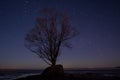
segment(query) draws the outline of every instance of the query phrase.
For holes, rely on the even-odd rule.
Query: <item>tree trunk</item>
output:
[[[55,66],[56,64],[56,60],[52,60],[52,65],[50,66]]]

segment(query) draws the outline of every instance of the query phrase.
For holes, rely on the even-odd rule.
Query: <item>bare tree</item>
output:
[[[66,47],[72,47],[69,44],[68,40],[74,37],[76,34],[75,30],[70,26],[69,19],[68,15],[67,15],[64,13],[59,13],[55,10],[49,9],[45,9],[42,11],[43,15],[42,16],[37,18],[36,20],[36,24],[34,28],[33,27],[27,35],[26,34],[25,41],[25,46],[30,50],[35,53],[43,60],[48,64],[52,66],[56,65],[56,63],[57,59],[60,54],[60,49],[63,44]]]

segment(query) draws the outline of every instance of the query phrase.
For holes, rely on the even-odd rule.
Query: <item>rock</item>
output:
[[[64,70],[62,65],[54,65],[56,66],[52,66],[47,68],[42,72],[42,76],[47,77],[63,77],[64,75]]]

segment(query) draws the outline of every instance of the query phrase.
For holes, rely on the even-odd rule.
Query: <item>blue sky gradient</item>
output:
[[[62,48],[60,57],[58,59],[58,64],[62,64],[66,68],[84,68],[105,67],[111,67],[120,66],[120,7],[119,3],[120,4],[119,0],[0,0],[0,52],[0,68],[29,69],[38,69],[47,67],[48,65],[43,62],[37,55],[31,52],[26,48],[24,46],[24,36],[25,38],[27,32],[35,25],[35,21],[36,17],[40,15],[40,10],[47,7],[54,8],[59,11],[66,11],[71,17],[71,25],[77,29],[80,33],[78,36],[71,40],[70,40],[73,45],[73,49]]]

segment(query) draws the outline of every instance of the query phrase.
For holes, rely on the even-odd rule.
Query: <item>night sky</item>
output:
[[[57,64],[63,64],[64,68],[85,68],[106,67],[113,67],[120,66],[120,4],[119,0],[0,0],[0,68],[25,69],[38,69],[47,67],[48,65],[41,60],[37,55],[29,51],[24,45],[24,39],[26,35],[27,32],[35,25],[35,21],[36,17],[40,15],[40,10],[44,8],[54,8],[59,11],[63,11],[67,12],[70,16],[71,24],[74,27],[78,30],[80,34],[74,38],[69,41],[73,44],[73,48],[62,48],[60,58],[59,56]]]

